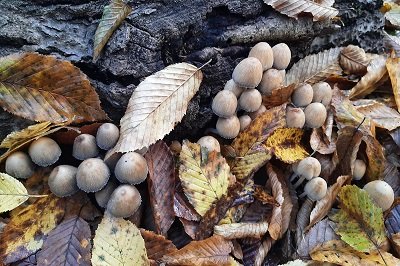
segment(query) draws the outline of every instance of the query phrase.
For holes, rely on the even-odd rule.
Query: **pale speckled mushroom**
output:
[[[237,105],[237,99],[234,93],[228,90],[222,90],[217,93],[212,102],[212,109],[213,111],[217,116],[226,118],[231,116],[235,114],[236,113]]]
[[[255,111],[247,114],[251,117],[250,118],[254,120],[257,117],[261,114],[266,112],[267,110],[266,108],[263,104]]]
[[[104,150],[108,150],[115,146],[119,138],[119,130],[117,126],[111,123],[104,123],[98,128],[96,136],[96,142],[99,148],[100,148]]]
[[[220,152],[221,150],[220,145],[217,139],[211,136],[202,136],[197,142],[200,146],[206,148],[209,152],[213,151]]]
[[[307,84],[303,84],[299,86],[293,91],[293,92],[291,96],[292,103],[297,107],[304,107],[308,105],[312,102],[313,98],[313,90],[311,85]]]
[[[284,43],[280,43],[272,47],[274,58],[273,64],[273,68],[280,70],[286,69],[288,66],[290,62],[291,58],[291,52],[289,47]]]
[[[232,139],[236,137],[239,134],[240,130],[240,124],[239,120],[237,116],[233,116],[229,118],[221,118],[221,117],[217,120],[216,127],[218,134],[222,137],[226,139]]]
[[[305,123],[305,115],[302,109],[300,108],[295,108],[288,106],[286,110],[286,126],[289,128],[303,128],[303,127]]]
[[[261,63],[264,71],[271,68],[273,64],[273,61],[274,57],[272,49],[268,43],[264,42],[259,42],[253,47],[252,48],[249,53],[249,57],[253,57],[258,59]]]
[[[257,58],[249,57],[242,60],[234,69],[232,74],[232,78],[237,85],[244,88],[254,88],[258,86],[262,78],[263,72],[263,68],[261,62]]]
[[[74,157],[79,160],[83,160],[96,157],[99,153],[99,150],[96,143],[96,139],[93,135],[87,134],[81,134],[75,138],[73,145],[73,149],[72,153],[73,157]]]
[[[34,165],[30,158],[26,153],[19,151],[17,151],[8,156],[5,163],[5,170],[7,174],[16,178],[22,179],[26,179],[33,175],[34,171]]]
[[[312,86],[313,92],[313,97],[312,102],[317,102],[321,103],[325,106],[327,106],[330,104],[332,97],[332,90],[329,84],[325,82],[320,82],[318,83],[317,83]]]
[[[296,189],[305,179],[310,180],[314,177],[318,177],[321,172],[321,165],[319,161],[316,158],[312,157],[306,157],[300,161],[296,168],[296,173],[299,177],[298,181],[293,185]],[[295,177],[295,176],[291,178],[292,182]]]
[[[327,112],[325,106],[321,103],[311,103],[306,107],[304,111],[305,117],[305,125],[310,128],[318,128],[322,126],[325,122],[327,116]]]
[[[250,116],[248,115],[243,115],[238,118],[240,123],[240,131],[242,131],[246,129],[250,124],[252,120]]]
[[[224,90],[226,90],[230,91],[235,94],[236,97],[238,98],[244,90],[245,89],[241,87],[236,84],[233,80],[234,79],[231,79],[227,81],[224,87]]]
[[[108,167],[101,159],[95,158],[90,158],[85,160],[79,165],[78,170],[76,175],[77,183],[78,187],[82,190],[86,192],[95,192],[99,191],[104,188],[108,181],[110,176],[110,171]]]
[[[366,171],[366,165],[364,161],[359,159],[356,159],[354,164],[353,175],[353,179],[356,180],[361,180],[364,175]]]
[[[61,149],[59,145],[52,139],[47,137],[41,137],[30,144],[28,153],[30,157],[35,164],[40,166],[45,167],[49,166],[53,164],[58,160],[61,155]]]
[[[270,69],[266,71],[265,71],[263,75],[262,79],[258,87],[259,91],[263,94],[266,95],[271,95],[273,90],[278,88],[282,85],[284,77],[281,72],[282,71],[274,69]]]
[[[148,166],[145,158],[141,155],[135,152],[128,152],[121,156],[115,167],[114,173],[117,179],[122,183],[128,183],[132,185],[142,183],[146,179],[148,172]]]
[[[115,217],[119,217],[124,218],[128,217],[134,214],[137,210],[141,204],[141,196],[139,192],[134,185],[121,185],[115,189],[110,198],[107,205],[107,211]]]
[[[384,211],[388,210],[390,208],[394,201],[394,193],[393,189],[389,184],[382,180],[375,180],[366,184],[363,188],[369,195],[376,204]]]
[[[313,201],[317,201],[320,200],[325,197],[325,196],[327,192],[327,183],[323,178],[319,177],[315,177],[307,182],[304,188],[304,193],[302,193],[299,197],[301,198],[307,195],[308,198]]]
[[[262,103],[262,96],[260,92],[256,89],[246,89],[241,95],[238,101],[239,105],[239,107],[247,112],[253,112],[259,109]]]
[[[119,185],[115,182],[111,180],[110,180],[104,188],[99,191],[95,193],[95,197],[96,201],[100,207],[105,208],[106,208],[108,202],[113,192],[118,186]]]
[[[76,167],[69,165],[59,165],[53,169],[48,179],[48,184],[51,192],[59,197],[64,197],[69,196],[75,193],[79,190],[76,179],[77,169]]]

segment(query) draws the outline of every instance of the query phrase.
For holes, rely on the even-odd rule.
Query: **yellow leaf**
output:
[[[303,134],[303,130],[298,128],[282,128],[277,130],[266,140],[265,144],[267,148],[272,150],[277,158],[287,163],[293,163],[302,159],[303,159],[309,155],[308,153],[300,144]]]
[[[180,160],[179,175],[185,195],[198,213],[202,216],[206,213],[217,200],[227,193],[228,187],[231,184],[235,182],[235,177],[230,172],[230,168],[221,154],[215,151],[209,152],[198,144],[194,144],[185,140],[183,142],[182,149],[180,153]]]
[[[103,218],[96,231],[93,241],[93,248],[91,261],[94,266],[101,265],[115,266],[130,265],[149,265],[149,261],[147,255],[144,241],[138,228],[132,222],[120,218],[116,218],[106,213]]]
[[[26,201],[29,197],[27,190],[21,182],[9,175],[4,173],[0,173],[0,213],[11,210],[17,207]]]
[[[397,107],[397,109],[400,113],[400,67],[399,69],[400,62],[400,58],[388,58],[386,62],[386,66],[391,81],[393,92],[395,99]]]
[[[1,260],[6,264],[8,264],[27,257],[34,253],[42,247],[44,239],[50,231],[56,227],[63,217],[65,210],[65,203],[64,199],[58,198],[53,195],[47,196],[49,197],[39,199],[33,204],[23,209],[17,214],[12,216],[10,221],[5,228],[2,234],[2,240],[0,244],[0,262]]]

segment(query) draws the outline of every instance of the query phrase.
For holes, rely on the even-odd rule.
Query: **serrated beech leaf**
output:
[[[400,63],[400,58],[388,58],[386,62],[386,67],[391,81],[392,87],[393,92],[397,107],[397,109],[400,113],[400,71],[399,67]],[[398,42],[399,48],[399,57],[400,55],[400,37],[395,37],[399,39],[399,44]]]
[[[27,190],[22,183],[13,177],[9,175],[4,173],[0,173],[0,213],[8,211],[13,209],[17,207],[26,201],[29,197]]]

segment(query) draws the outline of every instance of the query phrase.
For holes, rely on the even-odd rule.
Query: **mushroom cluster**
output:
[[[231,80],[227,81],[223,90],[217,93],[212,103],[212,110],[219,117],[216,126],[216,130],[221,137],[228,139],[233,139],[250,124],[251,120],[267,110],[262,103],[262,94],[268,95],[275,89],[281,87],[285,76],[285,70],[290,62],[291,56],[291,52],[288,46],[284,43],[280,43],[271,48],[269,44],[265,42],[260,42],[251,49],[248,57],[244,59],[237,65],[233,71]],[[244,114],[238,117],[236,111],[244,110]]]

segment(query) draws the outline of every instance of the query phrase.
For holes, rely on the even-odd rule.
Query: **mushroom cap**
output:
[[[100,148],[104,150],[108,150],[115,146],[119,138],[119,130],[117,126],[111,123],[104,123],[98,128],[96,136],[96,142],[99,148]]]
[[[307,84],[303,84],[299,86],[292,92],[291,99],[294,105],[298,107],[304,107],[308,105],[312,102],[313,98],[313,89],[311,85]]]
[[[366,165],[364,161],[359,159],[356,159],[354,164],[353,177],[354,180],[361,180],[364,175],[366,171]]]
[[[286,110],[286,126],[289,128],[303,128],[303,127],[305,123],[305,115],[302,109],[300,108],[295,108],[288,106]]]
[[[286,72],[286,70],[284,69],[280,70],[279,71],[280,75],[281,73],[282,79],[283,80],[285,80]]]
[[[319,161],[316,158],[312,157],[306,157],[300,161],[296,169],[296,173],[300,176],[304,177],[308,180],[312,179],[314,177],[318,177],[321,172],[321,165]]]
[[[85,160],[79,165],[78,170],[76,175],[77,183],[78,187],[82,190],[86,192],[95,192],[99,191],[104,188],[108,181],[110,176],[110,171],[108,167],[101,159],[95,158],[90,158]]]
[[[241,87],[236,84],[233,80],[234,79],[231,79],[227,81],[224,87],[224,90],[226,90],[230,91],[235,94],[236,97],[238,98],[244,90],[245,89]]]
[[[96,143],[96,139],[93,135],[87,134],[81,134],[75,138],[73,145],[73,149],[72,153],[73,157],[74,157],[79,160],[83,160],[96,157],[99,153],[99,150]]]
[[[258,59],[261,63],[264,71],[271,68],[273,64],[273,60],[274,58],[272,49],[268,43],[264,42],[259,42],[251,49],[249,53],[249,57],[253,57]]]
[[[271,95],[273,90],[278,88],[282,85],[284,77],[285,76],[282,76],[281,70],[272,69],[268,69],[268,70],[264,72],[262,79],[258,87],[258,88],[262,94],[267,95]]]
[[[221,150],[220,145],[217,139],[211,136],[202,136],[197,142],[201,147],[208,148],[206,149],[210,152],[213,151],[220,152]]]
[[[240,129],[240,124],[239,120],[237,116],[231,116],[233,117],[225,118],[220,118],[217,120],[216,127],[218,134],[222,137],[226,139],[232,139],[236,137],[239,133]]]
[[[76,175],[78,170],[76,167],[69,165],[59,165],[53,169],[48,179],[48,184],[51,192],[59,197],[64,197],[69,196],[77,192],[79,189],[77,185]]]
[[[318,83],[317,83],[312,86],[313,92],[313,97],[312,102],[317,102],[321,103],[325,106],[327,106],[330,104],[332,97],[332,90],[329,84],[325,82],[320,82]]]
[[[257,111],[260,107],[262,103],[262,96],[260,92],[256,89],[246,89],[241,95],[238,102],[239,102],[239,107],[247,112],[252,112]]]
[[[52,139],[47,137],[41,137],[30,144],[28,153],[34,163],[40,166],[45,167],[49,166],[53,164],[58,160],[61,155],[61,149],[57,143]]]
[[[114,171],[114,169],[119,159],[121,158],[122,154],[122,153],[111,151],[113,150],[109,150],[105,155],[104,160],[105,163],[111,171]]]
[[[118,186],[119,185],[115,182],[111,180],[110,180],[104,188],[99,191],[98,190],[95,194],[95,197],[96,201],[100,207],[105,208],[106,208],[108,202],[113,192]]]
[[[173,140],[169,146],[170,149],[173,154],[178,155],[179,155],[182,149],[182,146],[180,142],[176,140]]]
[[[126,185],[121,185],[114,190],[108,202],[107,207],[107,211],[111,214],[116,217],[120,217],[125,218],[130,216],[134,214],[137,210],[141,204],[141,196],[139,192],[135,186],[124,184]]]
[[[34,171],[34,165],[30,158],[26,153],[19,151],[17,151],[8,156],[6,161],[5,164],[5,170],[7,174],[16,178],[22,179],[26,179],[33,175]]]
[[[237,65],[233,71],[232,76],[233,81],[239,86],[245,88],[253,88],[257,87],[260,82],[262,78],[263,72],[263,68],[261,62],[257,58],[249,57],[244,59]]]
[[[254,120],[256,117],[263,113],[267,111],[266,107],[262,104],[261,105],[256,111],[249,113],[247,114],[251,117],[250,118]]]
[[[279,43],[272,47],[274,59],[273,62],[273,68],[280,70],[286,69],[288,66],[290,62],[291,58],[291,52],[289,47],[284,43]]]
[[[370,196],[375,203],[385,211],[389,209],[393,203],[394,201],[394,192],[392,188],[389,184],[384,181],[380,180],[375,180],[366,184],[363,188]]]
[[[148,166],[145,158],[141,155],[135,152],[128,152],[121,156],[121,157],[117,163],[114,172],[116,177],[121,183],[138,184],[142,182],[146,179],[148,172]]]
[[[307,182],[304,188],[304,191],[307,195],[310,200],[315,201],[322,199],[326,194],[327,192],[327,183],[323,178],[319,177],[315,177]]]
[[[240,127],[240,131],[242,131],[247,128],[250,124],[252,120],[250,116],[248,115],[243,115],[238,118],[239,119]]]
[[[325,122],[327,116],[327,112],[325,106],[321,103],[311,103],[306,107],[304,111],[305,117],[305,125],[311,128],[318,128],[322,126]]]
[[[224,117],[226,118],[231,116],[235,114],[236,113],[237,105],[237,99],[235,95],[232,91],[226,90],[222,90],[217,93],[212,102],[212,109],[215,114],[220,117]]]

